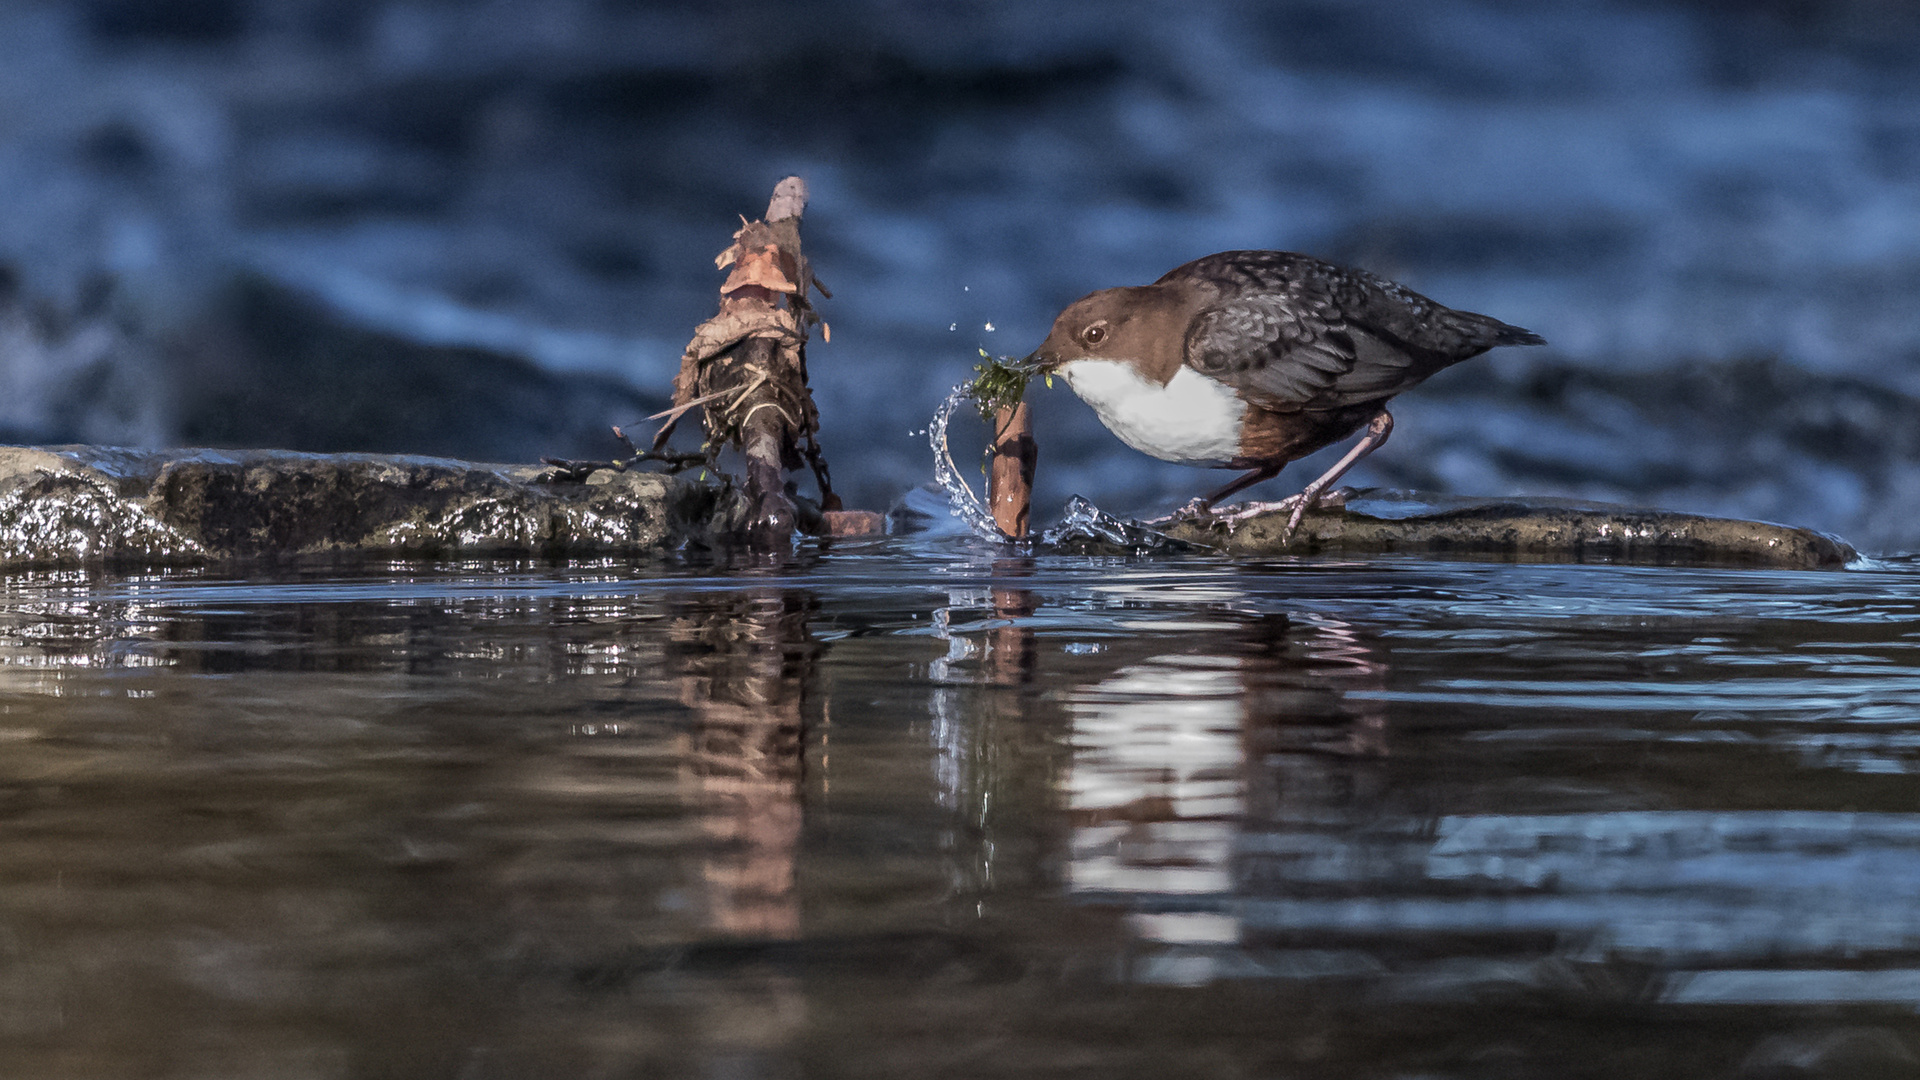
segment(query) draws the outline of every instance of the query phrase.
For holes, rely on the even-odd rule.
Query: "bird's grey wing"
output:
[[[1337,304],[1352,326],[1431,357],[1442,367],[1459,362],[1501,345],[1542,345],[1544,340],[1531,332],[1480,314],[1449,308],[1394,282],[1357,270],[1341,270],[1328,276],[1325,283],[1331,302]]]
[[[1233,251],[1207,256],[1169,271],[1160,281],[1186,280],[1217,290],[1223,302],[1255,304],[1274,300],[1336,331],[1344,328],[1354,339],[1353,379],[1345,381],[1339,394],[1354,402],[1402,388],[1420,377],[1400,375],[1411,363],[1425,375],[1502,345],[1544,345],[1540,336],[1484,315],[1451,309],[1396,283],[1361,270],[1342,267],[1299,253],[1272,251]]]
[[[1406,383],[1411,358],[1402,350],[1350,322],[1331,298],[1302,289],[1281,293],[1238,296],[1202,311],[1190,325],[1184,360],[1198,372],[1231,385],[1243,399],[1263,408],[1281,412],[1332,409],[1389,395]]]

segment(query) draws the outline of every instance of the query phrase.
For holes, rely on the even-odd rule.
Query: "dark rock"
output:
[[[140,501],[123,496],[114,478],[53,453],[34,449],[0,450],[0,538],[5,544],[0,564],[10,567],[68,565],[98,562],[179,563],[203,561],[209,553],[195,539],[154,516]]]
[[[579,484],[547,484],[543,467],[476,464],[445,459],[372,455],[313,455],[276,451],[134,451],[92,447],[0,448],[0,567],[100,564],[176,564],[241,559],[373,556],[399,557],[518,556],[561,558],[662,553],[685,545],[718,543],[745,526],[746,505],[731,489],[675,475],[599,470]]]
[[[1260,515],[1234,525],[1178,525],[1166,530],[1169,536],[1239,554],[1399,554],[1490,556],[1523,561],[1588,561],[1644,564],[1741,565],[1807,569],[1843,566],[1858,556],[1847,543],[1815,531],[1759,522],[1598,504],[1533,499],[1505,500],[1435,497],[1375,489],[1356,491],[1344,508],[1318,508],[1307,515],[1292,541],[1282,541],[1287,512]]]

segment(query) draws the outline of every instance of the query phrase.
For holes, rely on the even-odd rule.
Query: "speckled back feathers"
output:
[[[1331,410],[1392,396],[1444,368],[1501,345],[1543,344],[1537,335],[1483,315],[1450,309],[1406,288],[1366,272],[1343,268],[1303,254],[1273,251],[1230,251],[1207,256],[1167,272],[1154,285],[1190,291],[1204,298],[1187,327],[1185,361],[1199,372],[1232,384],[1249,402],[1275,411]]]

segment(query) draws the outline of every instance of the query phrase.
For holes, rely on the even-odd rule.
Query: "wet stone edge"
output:
[[[1676,512],[1546,500],[1431,499],[1411,493],[1367,490],[1356,492],[1346,508],[1318,508],[1306,515],[1297,534],[1284,539],[1285,512],[1265,513],[1229,526],[1182,523],[1166,530],[1169,536],[1239,555],[1354,555],[1403,554],[1500,558],[1513,561],[1610,562],[1643,565],[1710,565],[1802,569],[1842,568],[1859,554],[1843,540],[1812,530],[1769,523]]]
[[[136,451],[104,447],[0,448],[0,568],[99,565],[186,565],[234,560],[263,561],[367,557],[515,557],[565,558],[663,554],[685,546],[721,543],[744,524],[746,503],[728,488],[686,476],[603,470],[576,484],[548,484],[544,467],[482,464],[435,458],[364,454],[319,455],[276,451]]]

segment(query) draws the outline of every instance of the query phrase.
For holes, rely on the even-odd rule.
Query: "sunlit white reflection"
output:
[[[1230,658],[1167,655],[1121,669],[1096,685],[1077,690],[1067,706],[1073,718],[1073,761],[1065,787],[1075,827],[1068,878],[1075,890],[1181,894],[1224,893],[1230,889],[1233,836],[1244,805],[1239,732],[1243,718],[1238,661]]]

